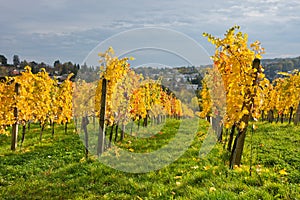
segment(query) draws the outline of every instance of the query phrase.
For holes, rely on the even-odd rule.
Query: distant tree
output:
[[[40,62],[42,63],[38,64],[38,68],[41,69],[42,68],[46,69],[47,67],[47,66],[44,62]]]
[[[29,65],[32,69],[32,73],[36,74],[37,73],[39,72],[38,63],[37,63],[34,61],[33,61],[29,63]]]
[[[71,72],[76,76],[78,72],[79,68],[78,69],[79,65],[74,64],[71,69]]]
[[[13,58],[13,65],[16,67],[20,67],[20,60],[18,55],[14,55]]]
[[[56,60],[53,65],[54,67],[54,71],[58,73],[59,75],[62,69],[62,65],[59,60]]]
[[[61,74],[63,75],[64,74],[68,74],[68,69],[66,64],[63,64]]]
[[[81,67],[81,71],[84,72],[86,72],[88,69],[87,64],[85,62]]]
[[[62,73],[60,74],[65,74],[74,73],[74,64],[73,63],[69,61],[70,62],[67,62],[63,63],[62,67],[60,72]]]
[[[193,79],[191,81],[192,84],[196,84],[200,87],[201,86],[201,82],[203,78],[201,75],[198,75]]]
[[[61,66],[61,64],[59,60],[56,60],[53,65],[55,67],[53,68],[57,68],[60,64]]]
[[[20,66],[21,69],[24,69],[26,65],[27,66],[30,64],[25,60],[23,61],[21,61]]]
[[[3,65],[7,65],[7,59],[4,55],[0,55],[0,64]]]

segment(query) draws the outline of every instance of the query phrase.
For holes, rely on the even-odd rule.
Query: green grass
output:
[[[247,133],[242,166],[233,170],[228,170],[228,154],[223,148],[223,144],[219,142],[205,158],[199,158],[199,152],[202,143],[206,136],[207,128],[207,123],[201,120],[199,128],[192,144],[178,160],[159,170],[146,173],[127,173],[110,168],[98,161],[92,156],[87,160],[85,159],[84,146],[78,134],[74,132],[71,125],[67,134],[64,133],[64,127],[58,127],[53,138],[50,130],[46,129],[41,142],[39,140],[39,129],[38,125],[32,125],[31,131],[27,133],[22,149],[18,148],[16,152],[10,152],[10,137],[0,134],[0,199],[300,199],[300,127],[284,124],[278,124],[258,123],[258,129],[254,132],[252,142],[252,154],[253,172],[251,177],[249,173],[251,131]],[[156,135],[149,138],[139,138],[127,135],[124,141],[116,143],[119,147],[136,152],[152,152],[162,147],[174,138],[180,124],[179,120],[169,120]],[[150,131],[158,131],[153,127],[149,126]]]

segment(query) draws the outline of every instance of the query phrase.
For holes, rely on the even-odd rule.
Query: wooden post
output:
[[[274,119],[274,115],[273,110],[269,110],[268,115],[268,121],[271,123],[273,123]]]
[[[68,122],[66,122],[65,125],[65,134],[67,134],[68,124]]]
[[[101,100],[100,111],[99,128],[98,142],[97,155],[99,156],[104,152],[105,130],[105,121],[106,103],[106,93],[107,81],[104,77],[102,80],[102,91]]]
[[[232,149],[232,144],[234,137],[235,130],[236,124],[233,124],[233,126],[231,128],[230,134],[228,142],[227,150],[230,152]]]
[[[88,142],[89,140],[87,128],[87,126],[89,123],[89,121],[87,115],[86,115],[82,117],[82,121],[81,125],[84,132],[85,149],[85,155],[86,159],[88,158],[89,148],[89,142]]]
[[[125,136],[125,129],[126,127],[123,121],[121,131],[121,140],[122,142]]]
[[[26,127],[26,123],[22,125],[22,136],[20,148],[21,148],[23,143],[25,139]]]
[[[55,130],[55,122],[53,121],[51,122],[52,128],[52,138],[54,136]]]
[[[117,122],[115,131],[115,135],[114,142],[118,141],[117,140],[118,132],[119,125],[119,122]]]
[[[44,122],[42,126],[41,124],[40,138],[40,141],[42,141],[42,137],[45,126],[45,124]]]
[[[235,139],[232,150],[230,158],[230,168],[233,168],[235,164],[236,165],[240,166],[242,156],[244,145],[246,134],[248,124],[251,117],[250,114],[246,114],[242,117],[241,121],[245,123],[245,128],[243,129],[238,129],[238,133]],[[248,111],[249,109],[250,111],[253,109],[254,103],[254,96],[256,92],[255,90],[253,95],[249,90],[246,95],[246,98],[250,98],[250,102],[253,104],[246,104],[246,102],[243,103],[243,107],[246,107]],[[255,75],[255,79],[253,81],[253,86],[257,85],[259,80],[258,79],[258,75],[260,63],[260,59],[257,59],[257,58],[253,60],[252,67],[257,69],[257,71]]]
[[[288,118],[288,123],[290,124],[292,120],[293,116],[293,107],[291,106],[289,110],[290,112],[288,116],[289,120]]]
[[[109,141],[108,148],[111,148],[112,139],[113,135],[113,132],[115,124],[114,122],[111,127],[110,136],[109,137]]]
[[[15,122],[12,127],[12,137],[11,146],[11,150],[15,151],[17,147],[18,130],[18,109],[16,105],[15,104],[14,110],[14,114]],[[19,95],[20,91],[20,85],[19,83],[15,83],[15,92],[17,96]]]
[[[299,122],[300,118],[300,104],[299,102],[295,115],[294,119],[294,123],[296,126]]]

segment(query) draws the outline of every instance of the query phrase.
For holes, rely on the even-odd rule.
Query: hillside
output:
[[[184,79],[192,84],[195,84],[201,87],[201,84],[198,82],[202,79],[200,75],[199,77],[199,67],[193,67],[195,66],[190,67],[182,66],[184,67],[168,68],[154,68],[150,67],[136,68],[133,69],[139,74],[143,74],[144,76],[148,76],[153,79],[157,79],[163,74],[169,74],[169,77],[173,77],[174,75],[179,79]],[[265,70],[266,77],[270,80],[273,80],[278,77],[278,72],[291,72],[295,69],[300,69],[300,55],[299,57],[289,58],[284,58],[264,59],[263,58],[261,62]],[[89,71],[91,73],[89,76],[96,74],[97,69],[93,67],[84,66],[86,65],[81,66],[67,62],[62,64],[60,63],[54,67],[43,64],[43,63],[39,64],[33,61],[28,63],[26,61],[22,61],[20,66],[21,70],[25,65],[31,66],[35,72],[38,72],[40,68],[46,68],[47,72],[54,74],[54,72],[59,74],[63,74],[69,71],[75,74],[77,74],[79,67],[81,72]],[[9,75],[14,75],[13,72],[16,68],[12,65],[0,65],[0,78]],[[88,76],[84,79],[88,80]],[[207,66],[202,67],[203,68]]]
[[[264,59],[262,60],[262,64],[265,70],[266,77],[271,80],[273,80],[277,77],[278,77],[277,73],[282,71],[283,72],[290,72],[294,70],[295,69],[300,69],[300,55],[299,57],[291,58],[282,58],[268,59]]]

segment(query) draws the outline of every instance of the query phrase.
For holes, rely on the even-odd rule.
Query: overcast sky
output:
[[[248,33],[250,42],[257,40],[261,41],[262,45],[266,50],[265,58],[286,57],[293,57],[300,56],[300,0],[246,0],[242,1],[228,0],[206,0],[202,1],[196,0],[162,0],[158,1],[140,0],[122,0],[118,1],[106,0],[89,0],[85,1],[73,0],[26,0],[22,1],[16,0],[0,0],[1,5],[0,18],[0,54],[5,55],[10,63],[14,54],[18,54],[21,60],[44,62],[52,65],[54,61],[58,59],[62,62],[70,61],[81,64],[90,51],[101,42],[115,34],[135,28],[156,27],[178,31],[192,38],[207,50],[209,54],[213,54],[213,47],[202,35],[203,31],[218,36],[222,36],[228,28],[236,24],[241,26],[242,31]]]

